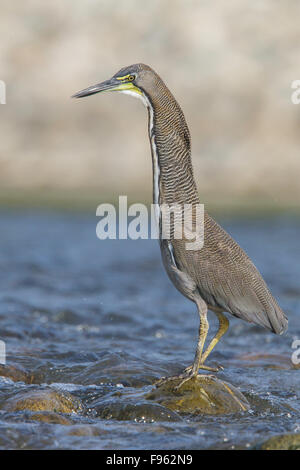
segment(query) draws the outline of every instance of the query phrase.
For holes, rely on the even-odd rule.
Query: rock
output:
[[[40,411],[30,414],[29,419],[32,420],[48,423],[53,424],[69,425],[73,424],[71,420],[64,416],[58,413],[50,411]]]
[[[300,450],[300,435],[299,433],[297,434],[287,434],[274,436],[269,439],[259,446],[259,449],[264,450]]]
[[[168,422],[181,421],[181,417],[177,413],[162,405],[157,403],[150,403],[146,401],[138,403],[126,402],[121,400],[114,402],[112,401],[96,405],[93,409],[97,412],[97,416],[103,419],[112,419],[122,421],[149,422],[159,422],[164,421]]]
[[[96,426],[88,425],[75,425],[68,431],[68,435],[73,436],[98,436],[102,434],[107,434],[107,430],[100,430],[95,427]]]
[[[43,389],[41,390],[27,390],[18,393],[7,400],[2,407],[2,409],[12,412],[25,410],[36,411],[49,411],[61,413],[70,413],[78,411],[82,408],[81,403],[70,394],[58,392],[51,389]]]
[[[14,382],[18,382],[21,381],[27,384],[29,384],[33,383],[33,375],[26,371],[22,366],[13,364],[8,365],[4,365],[0,364],[0,376],[8,378],[14,381]]]
[[[213,376],[205,375],[198,375],[197,377],[187,381],[181,386],[179,390],[175,390],[175,387],[179,385],[182,379],[178,377],[174,377],[158,386],[148,394],[147,398],[155,401],[173,411],[184,413],[209,414],[213,415],[234,413],[248,410],[250,406],[246,398],[235,387],[228,383],[220,380]]]

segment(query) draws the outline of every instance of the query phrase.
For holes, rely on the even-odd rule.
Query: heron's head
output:
[[[141,99],[145,102],[151,93],[151,89],[155,90],[156,83],[159,78],[155,72],[148,66],[144,64],[135,64],[123,68],[110,79],[89,87],[73,95],[74,98],[80,98],[106,91],[113,91],[126,93]]]

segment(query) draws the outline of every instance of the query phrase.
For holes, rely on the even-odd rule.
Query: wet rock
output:
[[[158,386],[148,394],[147,398],[155,401],[173,411],[185,413],[206,414],[214,414],[212,415],[234,413],[248,410],[250,406],[246,398],[232,385],[226,382],[220,380],[213,376],[203,375],[187,381],[176,391],[176,387],[181,383],[182,379],[178,377],[174,377]]]
[[[126,353],[114,353],[107,351],[103,351],[100,359],[91,363],[91,365],[82,367],[71,379],[73,383],[77,383],[82,385],[103,384],[118,384],[120,383],[127,387],[138,387],[146,385],[151,385],[159,372],[152,364],[140,360],[140,358]]]
[[[41,411],[34,413],[30,414],[30,418],[31,420],[43,422],[53,424],[69,425],[73,424],[71,420],[64,416],[58,413],[50,411]]]
[[[13,364],[8,365],[4,365],[0,364],[0,376],[8,378],[15,382],[17,382],[21,381],[27,384],[29,384],[33,383],[34,378],[32,374],[24,369],[22,366]]]
[[[300,450],[300,435],[299,433],[297,434],[289,434],[273,436],[258,447],[262,450]]]
[[[263,367],[273,369],[285,370],[300,369],[300,364],[293,364],[291,357],[281,354],[271,354],[260,353],[256,354],[248,354],[242,355],[236,358],[235,357],[235,362],[238,362],[240,366],[253,367]]]
[[[1,408],[11,412],[26,410],[35,411],[49,411],[61,413],[72,413],[81,410],[82,406],[78,400],[68,393],[62,393],[49,389],[43,389],[39,390],[29,390],[20,392],[8,399]]]
[[[59,312],[54,316],[53,320],[58,323],[62,323],[72,325],[79,325],[82,321],[82,317],[81,319],[80,315],[73,311],[69,310],[64,310]]]
[[[175,412],[160,404],[143,402],[139,403],[133,403],[121,401],[109,402],[100,404],[95,408],[97,412],[97,416],[103,419],[111,419],[123,421],[148,422],[177,421],[181,421],[180,416]]]
[[[102,434],[106,434],[107,432],[108,431],[98,429],[94,426],[90,425],[74,425],[76,426],[72,426],[72,427],[68,433],[68,435],[73,436],[98,436]]]

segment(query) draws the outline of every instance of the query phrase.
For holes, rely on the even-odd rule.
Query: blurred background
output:
[[[296,0],[281,2],[267,0],[214,2],[194,0],[150,1],[128,0],[124,2],[112,0],[54,0],[47,2],[32,0],[17,4],[1,0],[0,37],[0,79],[7,83],[7,105],[0,105],[0,204],[7,205],[84,207],[93,208],[104,200],[115,200],[119,194],[127,194],[131,200],[150,201],[152,197],[152,168],[147,132],[147,115],[141,103],[124,95],[108,94],[77,101],[69,99],[74,92],[108,78],[122,67],[137,62],[148,63],[161,75],[182,107],[191,131],[195,174],[201,199],[211,209],[251,208],[269,210],[298,208],[300,161],[300,107],[291,103],[291,82],[299,78],[300,3]]]
[[[299,434],[300,401],[299,366],[291,361],[294,341],[300,337],[299,237],[300,105],[292,104],[292,82],[300,79],[299,56],[300,32],[300,0],[232,0],[220,1],[198,0],[57,0],[0,1],[0,78],[7,86],[6,104],[0,104],[0,340],[6,342],[7,366],[0,366],[0,449],[117,449],[153,449],[252,448],[277,433]],[[194,171],[201,202],[249,254],[289,319],[289,330],[283,338],[230,316],[230,329],[213,352],[208,365],[221,364],[226,368],[218,376],[245,393],[252,409],[250,413],[209,416],[178,414],[148,398],[149,386],[162,376],[181,373],[194,356],[199,320],[194,305],[173,287],[162,266],[156,240],[100,240],[96,238],[96,207],[103,202],[117,202],[119,195],[129,195],[129,203],[152,201],[152,164],[147,129],[147,113],[140,101],[113,92],[80,100],[69,99],[75,92],[111,77],[122,67],[137,62],[149,63],[162,77],[182,107],[191,132]],[[215,316],[209,313],[209,340],[218,327]],[[67,395],[72,405],[65,406]]]

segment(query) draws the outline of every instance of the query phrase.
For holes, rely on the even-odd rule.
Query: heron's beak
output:
[[[103,82],[89,87],[78,92],[71,97],[74,98],[79,98],[95,94],[104,91],[112,91],[119,87],[120,86],[120,82],[114,78],[109,79]]]
[[[123,91],[128,90],[137,91],[138,89],[130,82],[120,82],[116,77],[115,79],[114,77],[110,79],[98,84],[91,86],[76,93],[71,97],[74,98],[80,98],[91,95],[101,92],[106,91]]]

